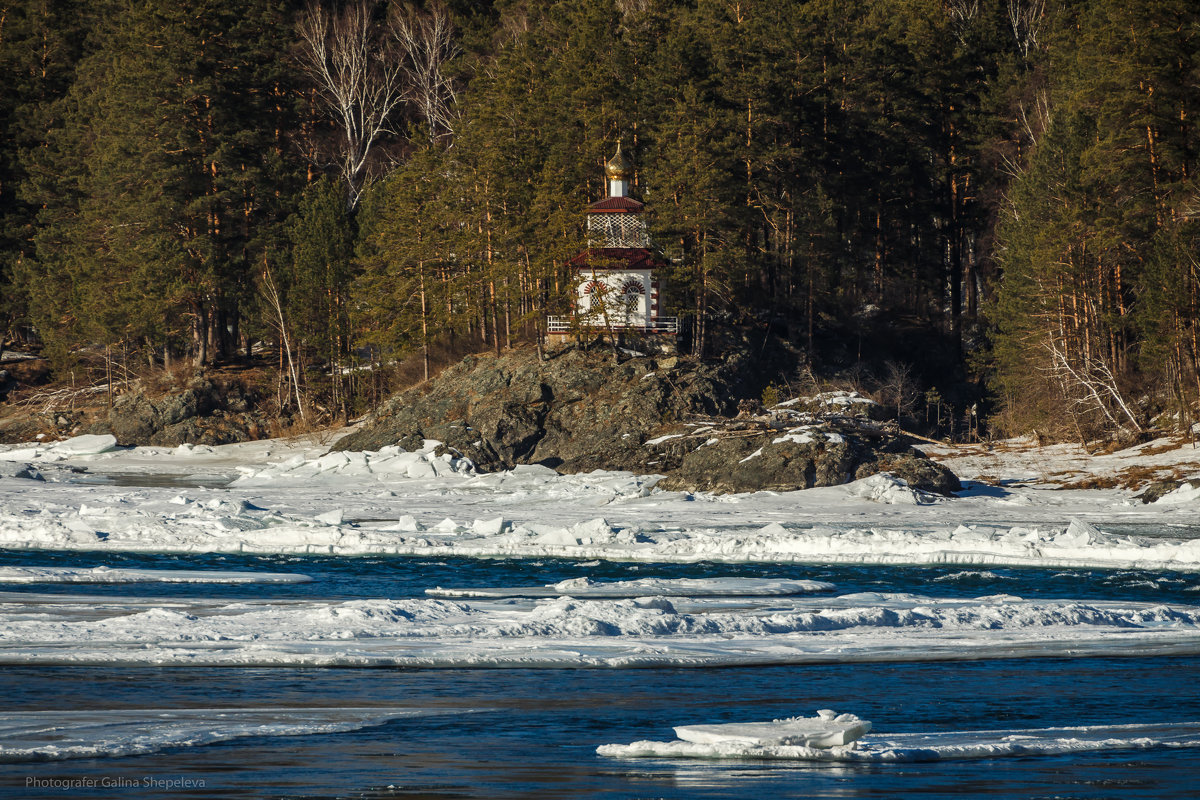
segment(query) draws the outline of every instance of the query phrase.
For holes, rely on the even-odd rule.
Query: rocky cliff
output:
[[[870,420],[869,403],[813,408],[811,402],[760,410],[742,387],[752,385],[749,360],[737,357],[716,366],[676,357],[656,358],[603,351],[568,349],[541,361],[532,349],[469,357],[427,383],[390,399],[357,431],[334,445],[339,450],[374,450],[393,444],[417,450],[426,438],[441,441],[445,447],[471,459],[482,472],[537,462],[567,473],[611,468],[666,475],[663,488],[723,492],[796,489],[840,484],[883,471],[891,472],[921,490],[946,493],[960,488],[953,474],[911,449],[896,426]]]
[[[194,378],[180,391],[155,397],[139,391],[131,392],[117,398],[106,418],[88,428],[89,433],[112,433],[121,445],[143,445],[174,446],[185,443],[217,445],[263,438],[270,427],[266,414],[253,412],[254,395],[237,382],[220,382],[207,378]]]
[[[43,407],[29,406],[23,409],[6,409],[7,413],[0,421],[0,442],[15,443],[43,439],[47,441],[84,434],[113,434],[120,445],[175,446],[184,443],[217,445],[263,438],[273,430],[270,413],[257,408],[259,393],[238,381],[196,376],[181,384],[149,388],[139,383],[125,389],[109,407],[100,394],[83,395],[81,402],[61,407],[47,401]]]

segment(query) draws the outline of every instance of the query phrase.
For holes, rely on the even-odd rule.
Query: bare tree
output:
[[[964,42],[966,31],[974,19],[978,16],[980,5],[979,0],[950,0],[946,5],[946,12],[952,20],[954,32],[960,43]]]
[[[263,280],[261,286],[264,298],[275,315],[272,321],[280,337],[280,343],[286,355],[290,375],[298,411],[303,422],[305,418],[305,408],[300,392],[300,377],[292,355],[292,347],[282,301],[269,267],[264,264]],[[286,392],[283,388],[283,370],[279,369],[280,379],[279,403],[281,410],[286,404]]]
[[[348,207],[354,209],[369,178],[368,167],[372,147],[381,135],[389,131],[389,116],[404,97],[404,71],[393,40],[373,18],[373,3],[368,0],[352,0],[336,13],[327,10],[314,0],[302,14],[298,29],[301,39],[300,64],[319,92],[320,98],[341,129],[342,138],[339,168],[348,188]]]
[[[1016,44],[1023,57],[1027,58],[1030,49],[1039,47],[1038,39],[1045,19],[1046,0],[1007,0],[1008,17]]]
[[[1051,126],[1053,115],[1048,92],[1040,89],[1034,96],[1031,108],[1027,109],[1024,103],[1020,104],[1017,112],[1022,134],[1027,143],[1027,148],[1034,147]],[[1019,178],[1026,171],[1026,165],[1016,157],[1011,157],[1007,154],[1002,154],[1003,171],[1013,178]]]
[[[405,80],[404,98],[413,105],[418,115],[426,124],[430,141],[435,142],[454,133],[456,87],[445,71],[446,64],[459,55],[460,49],[454,38],[449,14],[441,3],[431,3],[427,12],[422,12],[412,5],[395,6],[390,19],[390,29],[398,52],[400,66]]]
[[[1134,410],[1121,391],[1110,364],[1104,357],[1094,354],[1083,358],[1081,363],[1074,363],[1069,356],[1066,342],[1052,335],[1043,343],[1051,359],[1051,365],[1046,368],[1058,383],[1069,400],[1071,409],[1077,408],[1099,412],[1113,428],[1121,428],[1120,416],[1126,418],[1136,432],[1141,433],[1143,428]]]
[[[878,390],[878,398],[880,402],[894,407],[898,419],[911,412],[920,396],[918,381],[908,364],[889,361],[884,366],[885,373]]]

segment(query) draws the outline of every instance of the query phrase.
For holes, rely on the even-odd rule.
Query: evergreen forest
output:
[[[763,397],[802,377],[884,393],[936,435],[1023,434],[1082,440],[1141,434],[1158,425],[1190,429],[1200,410],[1200,4],[1188,0],[383,0],[0,0],[0,324],[7,349],[40,349],[60,376],[99,381],[108,373],[259,362],[277,373],[281,408],[336,420],[363,412],[403,371],[417,381],[453,355],[538,341],[548,315],[567,311],[572,291],[566,261],[586,246],[583,207],[605,196],[604,164],[619,143],[637,167],[631,192],[644,202],[655,247],[667,267],[665,305],[688,323],[687,352],[718,360],[732,347],[777,355]]]

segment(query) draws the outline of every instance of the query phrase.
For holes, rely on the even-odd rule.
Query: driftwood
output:
[[[51,391],[35,393],[14,403],[15,406],[26,408],[36,408],[37,413],[49,413],[65,407],[74,407],[75,403],[91,395],[103,394],[109,391],[109,386],[106,382],[101,384],[76,388],[63,388]],[[124,382],[116,382],[114,387],[122,384]]]
[[[931,444],[942,446],[955,446],[947,442],[927,437],[907,431],[902,431],[902,435],[908,437]]]

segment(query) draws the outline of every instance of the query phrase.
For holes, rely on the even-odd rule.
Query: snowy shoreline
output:
[[[884,473],[841,486],[782,493],[718,496],[656,490],[657,477],[608,471],[566,476],[537,465],[478,476],[465,460],[436,454],[436,441],[413,453],[394,447],[371,453],[328,453],[314,442],[264,442],[218,448],[116,449],[109,437],[82,437],[78,440],[0,451],[0,462],[18,455],[54,479],[6,478],[0,485],[0,549],[151,553],[212,553],[568,559],[674,563],[884,564],[1055,567],[1200,571],[1200,527],[1195,527],[1200,492],[1182,489],[1145,506],[1121,490],[1057,490],[970,485],[955,498],[933,498]],[[115,486],[84,482],[64,467],[124,475],[207,474],[220,470],[241,476],[226,487]],[[1104,527],[1155,526],[1153,536],[1111,533]]]

